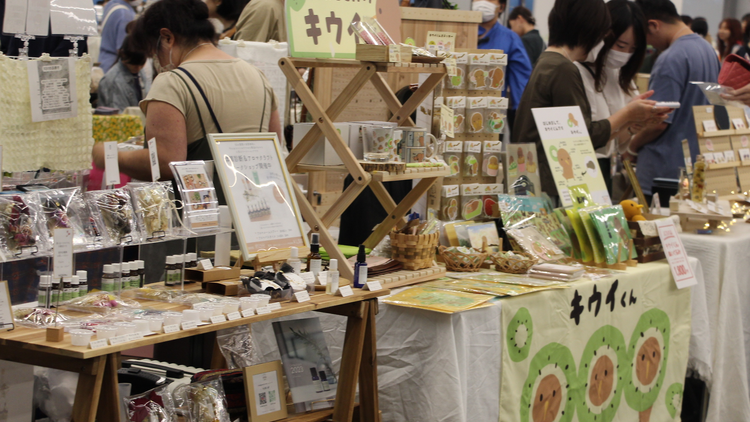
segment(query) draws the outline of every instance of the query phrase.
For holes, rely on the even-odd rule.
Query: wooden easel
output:
[[[320,233],[320,242],[331,257],[343,262],[345,258],[327,230],[368,185],[388,214],[385,220],[379,224],[365,242],[366,247],[373,248],[395,227],[405,224],[404,218],[407,213],[438,179],[450,173],[447,167],[427,168],[401,173],[379,172],[369,172],[364,169],[332,123],[343,111],[368,81],[373,84],[394,116],[389,120],[401,126],[416,126],[409,116],[439,84],[447,72],[444,64],[362,62],[357,60],[285,58],[279,61],[279,66],[316,123],[287,157],[286,163],[290,173],[317,171],[342,171],[350,173],[354,180],[322,218],[318,217],[307,198],[295,183],[294,188],[302,215],[308,223],[312,232]],[[358,72],[335,100],[325,110],[297,71],[298,67],[329,68],[359,68]],[[405,104],[401,104],[383,77],[383,73],[387,74],[402,73],[426,73],[430,75]],[[299,164],[304,156],[309,152],[321,135],[324,135],[342,161],[344,166],[312,166]],[[399,204],[394,201],[382,182],[422,179]],[[344,264],[340,268],[341,278],[353,279],[352,267]]]

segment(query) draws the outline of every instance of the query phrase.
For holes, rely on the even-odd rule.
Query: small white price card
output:
[[[741,118],[734,118],[736,119],[732,119],[733,124],[736,130],[737,129],[746,129],[746,126],[744,120]]]
[[[353,292],[352,289],[350,285],[345,285],[347,286],[342,286],[338,289],[337,294],[343,297],[353,296]]]
[[[268,305],[266,306],[271,310],[277,310],[281,309],[281,304],[277,302],[273,303],[271,303]]]
[[[371,282],[366,282],[365,286],[363,286],[363,290],[375,291],[382,290],[382,286],[380,282],[381,281],[369,281]]]
[[[54,229],[53,237],[54,235],[54,274],[56,278],[71,276],[73,271],[73,229],[67,228]]]
[[[128,341],[128,335],[123,335],[121,336],[112,337],[109,339],[110,345],[118,345],[124,343]]]
[[[451,77],[457,76],[457,66],[456,59],[452,57],[448,58],[447,58],[442,62],[446,65],[447,75]]]
[[[139,332],[135,332],[127,335],[127,341],[133,341],[138,340],[143,338],[143,333]]]
[[[441,104],[440,109],[440,125],[441,131],[445,133],[447,137],[452,138],[455,136],[454,121],[454,110],[444,104]]]
[[[182,325],[182,329],[185,330],[196,328],[197,328],[198,324],[196,321],[189,321],[187,322],[183,322]]]
[[[704,132],[714,132],[718,131],[718,129],[715,121],[713,120],[705,120],[701,123],[703,123]]]
[[[211,259],[203,259],[198,262],[198,266],[200,270],[209,270],[213,268],[213,266],[210,260]]]
[[[97,339],[99,340],[94,340],[90,342],[90,348],[93,349],[97,349],[105,347],[108,345],[107,340],[108,339]]]
[[[678,289],[692,286],[697,284],[697,280],[690,265],[685,249],[672,219],[662,219],[656,221],[658,231],[664,250],[665,254],[670,266],[675,283]]]
[[[294,293],[294,298],[297,302],[301,303],[305,302],[310,301],[310,297],[308,292],[305,290],[297,292]]]
[[[147,143],[149,152],[150,162],[151,167],[152,181],[155,182],[159,180],[161,176],[159,164],[157,147],[155,138],[151,138]]]
[[[114,141],[110,142],[104,142],[105,168],[105,185],[117,185],[121,183],[120,176],[118,158],[118,143]]]
[[[210,318],[211,323],[215,324],[216,323],[224,322],[227,320],[225,316],[223,315],[215,315]]]
[[[258,308],[257,307],[257,311],[258,315],[262,315],[271,313],[271,309],[270,306],[266,306]]]
[[[324,286],[327,284],[328,276],[328,271],[320,271],[318,275],[318,281],[320,285]]]
[[[228,313],[226,316],[229,321],[231,321],[236,320],[241,318],[241,314],[239,312],[235,311],[235,312]]]
[[[255,310],[253,309],[247,309],[242,311],[242,317],[247,317],[254,316],[255,314]]]
[[[163,330],[165,334],[167,334],[179,331],[181,329],[180,328],[179,324],[174,324],[170,325],[167,325],[163,326]]]
[[[724,151],[725,160],[728,162],[732,162],[737,161],[736,158],[734,150]]]

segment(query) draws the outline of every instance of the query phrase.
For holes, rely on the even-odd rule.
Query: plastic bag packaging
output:
[[[594,206],[578,210],[583,226],[587,234],[592,247],[594,262],[600,264],[604,262],[605,258],[605,252],[602,240],[597,231],[591,216],[589,213],[602,209],[602,206]]]
[[[132,205],[130,193],[124,189],[117,189],[113,190],[91,191],[86,193],[86,199],[95,216],[100,227],[104,227],[103,234],[105,244],[110,245],[115,245],[140,242],[140,235],[137,229],[134,211]]]
[[[466,184],[461,186],[461,218],[465,220],[472,220],[478,218],[482,215],[482,204],[481,197],[482,193],[479,184]]]
[[[381,45],[392,45],[396,44],[396,43],[387,32],[377,19],[370,17],[363,17],[362,20],[363,22],[371,31],[377,38],[380,41]]]
[[[125,408],[125,412],[129,422],[173,422],[177,421],[177,417],[172,397],[168,389],[168,385],[164,385],[139,394],[123,398]]]
[[[632,238],[628,224],[621,206],[604,207],[598,210],[593,210],[588,213],[592,220],[594,226],[598,233],[603,245],[607,265],[611,265],[638,257],[634,246],[628,255],[628,250]]]
[[[495,53],[490,53],[488,56],[489,65],[487,69],[488,87],[490,90],[501,91],[505,88],[505,72],[507,64],[507,54]]]
[[[115,295],[107,292],[91,292],[84,296],[71,300],[65,305],[70,309],[86,312],[101,313],[107,313],[124,308],[140,308],[140,304],[133,300],[117,298]]]
[[[485,129],[487,102],[487,97],[468,97],[466,111],[467,126],[466,133],[483,133]]]
[[[487,83],[489,62],[489,55],[485,53],[486,54],[469,54],[468,77],[468,88],[470,91],[481,90],[486,90],[489,88]]]
[[[502,167],[501,162],[500,155],[502,151],[502,141],[483,141],[482,176],[489,177],[497,177]]]
[[[164,288],[142,287],[134,291],[136,299],[148,300],[164,302],[178,302],[178,299],[184,295],[183,291]]]
[[[500,212],[498,204],[498,195],[503,193],[503,184],[482,184],[480,188],[482,195],[481,199],[482,203],[482,215],[487,218],[500,218]]]
[[[40,252],[45,250],[46,232],[42,233],[38,208],[29,205],[29,195],[5,195],[0,197],[0,250],[6,259],[12,256],[17,256]]]
[[[173,235],[173,208],[172,201],[174,198],[174,192],[171,182],[154,182],[152,183],[130,183],[126,186],[130,191],[132,195],[138,226],[140,231],[147,240]]]
[[[690,82],[700,88],[708,100],[710,104],[718,106],[729,106],[733,107],[744,108],[744,104],[738,101],[732,101],[724,99],[720,94],[727,94],[732,87],[724,86],[717,83],[697,82]]]
[[[196,303],[209,302],[213,303],[217,303],[225,298],[224,297],[211,294],[203,293],[192,293],[188,294],[183,294],[176,297],[172,300],[172,303],[177,303],[185,305],[190,306]]]
[[[471,177],[480,176],[482,143],[481,141],[464,141],[464,176]]]
[[[465,132],[466,109],[466,97],[460,96],[455,97],[446,97],[446,105],[454,111],[454,132],[459,134]]]
[[[487,102],[487,107],[485,115],[486,119],[486,123],[485,132],[491,134],[498,134],[503,133],[506,123],[506,116],[508,105],[507,99],[498,97],[488,97]]]
[[[66,315],[58,313],[56,310],[43,308],[17,308],[13,310],[14,322],[25,327],[36,328],[44,328],[53,326],[57,323],[61,323],[69,320],[70,318]]]
[[[445,221],[453,221],[458,219],[460,187],[459,185],[442,186],[441,213],[441,218]]]
[[[468,53],[451,52],[449,57],[456,59],[456,76],[446,76],[446,82],[445,89],[466,89],[467,76],[468,70]]]
[[[77,385],[79,374],[72,372],[36,366],[34,368],[34,404],[35,408],[39,408],[48,417],[50,421],[59,422],[70,422],[72,419],[72,411]]]
[[[212,380],[214,381],[192,383],[179,386],[175,388],[173,393],[174,403],[177,413],[186,418],[187,422],[230,422],[224,390],[220,380]]]
[[[538,258],[543,261],[555,261],[565,258],[564,253],[555,244],[551,242],[545,237],[532,225],[527,225],[529,226],[506,229],[506,233],[511,237],[522,251],[530,254]]]
[[[91,221],[91,215],[79,187],[53,190],[39,191],[32,194],[39,206],[44,220],[48,242],[48,246],[51,250],[53,244],[54,230],[60,228],[73,228],[73,245],[77,249],[95,246],[96,238],[96,230],[92,230]]]
[[[253,341],[251,331],[248,326],[240,326],[222,330],[217,333],[217,343],[223,356],[226,360],[228,369],[237,369],[252,366],[262,363],[261,358]]]
[[[205,161],[185,161],[169,163],[178,187],[181,199],[183,203],[182,212],[183,223],[190,231],[197,230],[213,230],[218,228],[218,220],[219,210],[216,189],[209,176]],[[263,201],[255,201],[253,212],[257,215],[270,213],[270,207]],[[257,180],[253,184],[248,178],[241,178],[243,184],[248,195],[255,195],[254,191],[257,187]]]
[[[366,44],[371,45],[383,45],[379,39],[371,30],[367,25],[360,21],[351,22],[351,26],[357,34]]]
[[[444,159],[446,163],[450,169],[450,175],[445,177],[455,177],[461,175],[461,168],[463,148],[463,141],[450,140],[445,142]]]

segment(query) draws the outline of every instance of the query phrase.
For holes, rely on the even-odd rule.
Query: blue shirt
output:
[[[122,111],[128,107],[137,107],[148,91],[150,86],[146,77],[142,69],[137,75],[132,74],[126,66],[119,60],[107,73],[100,81],[98,90],[99,98],[99,106],[116,108]]]
[[[113,65],[116,62],[118,49],[120,48],[126,35],[126,25],[130,22],[135,19],[135,12],[130,4],[124,0],[111,0],[106,5],[103,12],[103,19],[104,25],[102,29],[99,59],[102,70],[106,73]],[[118,5],[123,7],[119,7],[115,10],[112,10]]]
[[[709,104],[707,99],[700,89],[689,82],[717,82],[720,65],[717,55],[711,46],[697,34],[691,34],[679,38],[668,48],[660,54],[652,70],[648,89],[656,91],[650,100],[659,101],[680,101],[680,107],[672,113],[666,121],[668,127],[657,139],[643,147],[639,152],[637,170],[637,177],[644,193],[648,195],[652,194],[653,178],[679,179],[679,167],[685,167],[682,141],[687,139],[690,147],[691,157],[694,163],[699,150],[692,106]]]
[[[478,39],[478,48],[483,49],[487,49],[502,50],[508,57],[508,64],[506,70],[506,87],[503,91],[503,96],[507,96],[507,89],[509,86],[511,91],[510,102],[510,109],[517,109],[522,95],[530,77],[532,70],[532,66],[524,45],[521,39],[516,33],[497,22],[488,32],[483,27],[479,26],[479,36],[484,38]]]

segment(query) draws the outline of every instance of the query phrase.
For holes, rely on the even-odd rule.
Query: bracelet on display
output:
[[[639,153],[632,151],[630,147],[629,146],[626,150],[626,152],[630,155],[634,157],[637,157]]]

